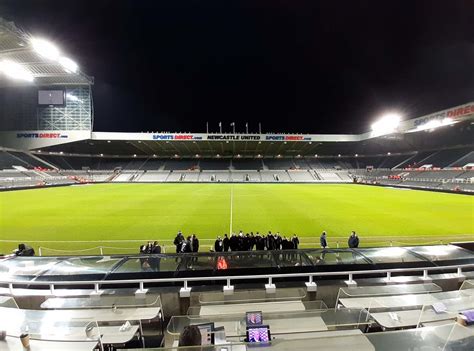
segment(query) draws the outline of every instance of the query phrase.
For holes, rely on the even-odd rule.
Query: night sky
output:
[[[474,100],[474,2],[450,0],[346,1],[251,0],[247,1],[106,0],[0,0],[0,16],[35,35],[51,39],[67,54],[76,60],[85,73],[94,77],[95,131],[183,131],[204,132],[207,120],[211,131],[218,131],[218,122],[222,121],[224,130],[231,131],[230,122],[236,122],[236,131],[244,131],[246,121],[251,131],[256,131],[260,121],[264,132],[350,133],[366,131],[377,117],[387,111],[399,111],[407,119]]]

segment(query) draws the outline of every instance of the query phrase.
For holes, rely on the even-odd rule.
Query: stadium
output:
[[[256,346],[278,350],[342,350],[350,343],[356,350],[472,350],[474,346],[472,316],[474,296],[474,101],[403,121],[398,114],[386,114],[360,134],[319,134],[249,131],[247,124],[219,127],[219,131],[188,131],[100,132],[94,130],[94,79],[50,42],[33,36],[13,23],[0,18],[0,310],[0,350],[55,350],[135,349],[162,350],[246,350]],[[197,329],[200,343],[184,344],[183,339]],[[226,247],[225,236],[232,242]]]

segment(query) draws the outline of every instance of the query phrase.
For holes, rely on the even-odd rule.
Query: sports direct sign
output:
[[[55,139],[68,138],[68,134],[56,133],[17,133],[17,138],[22,139],[22,138],[27,139]]]
[[[414,128],[416,128],[436,120],[442,120],[449,119],[452,121],[457,121],[463,117],[468,116],[474,114],[474,103],[471,103],[450,109],[449,109],[429,115],[412,120]]]
[[[153,134],[152,137],[153,140],[201,140],[202,136],[197,135],[193,134]]]
[[[203,140],[226,141],[294,141],[312,141],[312,136],[296,135],[266,135],[254,134],[250,135],[244,134],[153,134],[152,139],[155,140]]]

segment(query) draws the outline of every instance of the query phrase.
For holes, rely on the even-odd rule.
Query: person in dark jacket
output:
[[[173,243],[176,247],[176,253],[180,253],[181,252],[182,244],[184,240],[184,237],[180,230],[175,238]]]
[[[223,242],[224,252],[228,252],[229,250],[230,244],[229,239],[227,234],[225,234],[224,237]]]
[[[35,253],[34,249],[30,246],[22,243],[18,245],[18,250],[14,251],[17,256],[34,256],[35,254]]]
[[[191,242],[192,244],[192,252],[194,252],[195,253],[199,251],[199,240],[195,234],[194,235],[193,233]]]
[[[235,234],[236,233],[233,233],[230,238],[229,241],[229,246],[231,251],[238,251],[239,245],[239,240]]]
[[[222,240],[220,236],[218,236],[215,242],[214,247],[214,251],[217,252],[223,252],[224,250],[223,240]]]
[[[350,236],[348,240],[348,244],[349,248],[358,248],[359,244],[359,239],[355,231],[352,231]]]
[[[189,236],[185,239],[187,240],[182,241],[180,252],[181,253],[192,253],[192,247],[191,240],[191,236]]]
[[[328,246],[327,243],[326,233],[327,232],[323,231],[320,237],[320,244],[323,249],[324,249]]]
[[[299,243],[299,239],[296,234],[294,234],[292,239],[291,240],[291,241],[293,245],[293,249],[298,249]]]
[[[161,247],[158,242],[159,241],[155,241],[152,246],[151,251],[150,253],[153,255],[150,259],[150,265],[153,271],[160,271],[161,256],[160,258],[159,254],[161,254]]]

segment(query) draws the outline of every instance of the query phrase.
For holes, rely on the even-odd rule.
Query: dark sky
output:
[[[375,118],[386,111],[397,111],[410,118],[474,100],[474,1],[440,0],[359,1],[355,0],[303,1],[251,0],[247,1],[109,0],[0,0],[0,15],[33,34],[44,36],[58,43],[62,50],[78,61],[83,71],[94,77],[95,131],[205,131],[205,122],[209,121],[212,130],[217,131],[218,122],[222,121],[225,129],[230,130],[229,122],[236,121],[238,131],[243,131],[245,122],[249,123],[251,131],[256,131],[258,122],[262,122],[264,131],[324,133],[346,133],[366,131]]]

